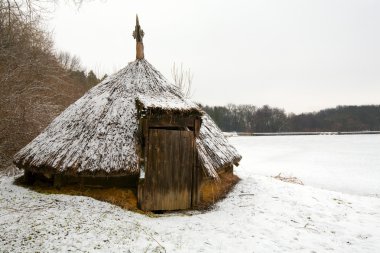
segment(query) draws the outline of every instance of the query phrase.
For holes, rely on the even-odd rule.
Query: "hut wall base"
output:
[[[36,181],[36,177],[34,173],[28,170],[24,170],[24,180],[26,184],[31,185]]]

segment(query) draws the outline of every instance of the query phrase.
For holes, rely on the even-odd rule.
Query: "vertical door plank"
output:
[[[173,210],[190,208],[192,204],[192,198],[194,169],[195,165],[194,160],[194,133],[189,131],[185,131],[158,129],[149,129],[149,142],[146,173],[144,187],[144,204],[141,205],[144,210]]]

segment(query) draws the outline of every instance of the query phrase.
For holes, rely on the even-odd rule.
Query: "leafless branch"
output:
[[[172,77],[174,81],[174,83],[182,92],[185,98],[189,98],[192,97],[193,93],[192,88],[193,75],[190,70],[191,69],[185,70],[183,68],[182,62],[179,68],[175,63],[173,63],[172,72],[172,73]]]

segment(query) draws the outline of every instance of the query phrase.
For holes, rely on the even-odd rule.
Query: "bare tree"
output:
[[[182,92],[185,98],[189,98],[192,97],[193,93],[192,87],[193,75],[190,70],[191,69],[185,70],[183,68],[182,62],[179,68],[175,63],[173,63],[172,72],[172,77],[174,81],[174,83]]]
[[[38,7],[40,0],[0,0],[0,119],[0,168],[8,164],[14,153],[37,135],[55,116],[84,92],[83,87],[74,84],[58,61],[53,49],[53,44],[49,34],[40,28],[40,13]],[[68,63],[69,68],[79,66],[79,60],[72,57]]]
[[[74,71],[78,71],[83,70],[83,67],[81,66],[81,62],[79,57],[74,55],[72,55],[68,52],[60,51],[61,52],[57,53],[56,57],[58,61],[65,70]]]

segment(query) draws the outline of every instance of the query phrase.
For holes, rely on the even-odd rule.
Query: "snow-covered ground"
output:
[[[240,153],[243,157],[239,170],[243,173],[251,173],[268,176],[274,176],[280,174],[299,177],[305,184],[321,188],[355,194],[380,197],[380,134],[372,135],[327,135],[305,136],[284,136],[236,137],[230,138],[231,143],[235,145]]]
[[[265,151],[257,152],[258,147],[252,146],[252,151],[248,152],[251,139],[237,138],[232,140],[243,153],[242,166],[235,171],[242,179],[226,199],[218,203],[213,211],[205,212],[191,212],[166,214],[155,217],[151,217],[127,211],[107,203],[97,201],[90,198],[60,195],[44,195],[12,184],[13,177],[0,176],[0,252],[136,252],[317,252],[377,252],[380,247],[380,198],[376,197],[354,195],[321,189],[308,185],[308,180],[304,179],[307,185],[303,186],[282,182],[266,176],[257,175],[257,165],[253,157],[265,155]],[[304,160],[305,168],[316,168],[312,161],[316,157]],[[268,139],[267,151],[277,153],[276,158],[281,157],[280,151],[270,147]],[[362,143],[361,150],[367,154],[370,148]],[[363,160],[363,167],[377,162]],[[244,137],[256,140],[269,137]],[[299,152],[308,152],[302,148],[298,148]],[[284,156],[298,153],[287,152]],[[273,142],[283,137],[274,137]],[[341,159],[353,159],[348,156]],[[333,150],[330,145],[326,150]],[[340,166],[335,162],[335,168]],[[295,147],[298,142],[292,143]],[[326,169],[319,172],[325,173]]]

